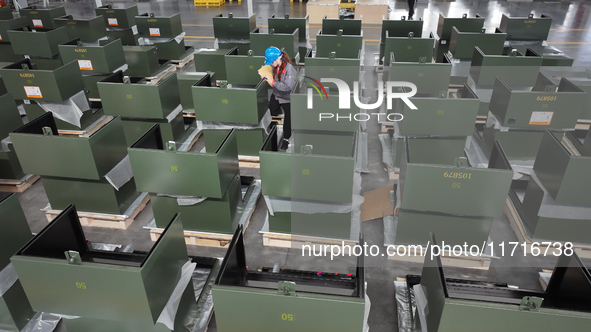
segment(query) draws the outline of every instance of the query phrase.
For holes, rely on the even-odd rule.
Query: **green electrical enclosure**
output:
[[[78,64],[73,61],[66,64],[54,70],[39,70],[34,68],[31,63],[30,59],[25,59],[0,69],[0,74],[4,80],[7,90],[12,93],[13,97],[18,100],[31,99],[49,101],[63,101],[68,99],[80,91],[84,85]]]
[[[561,79],[557,89],[553,86],[549,89],[526,91],[515,91],[501,79],[497,77],[494,87],[489,108],[491,113],[495,115],[503,127],[530,128],[550,128],[554,129],[569,128],[574,128],[580,115],[584,109],[584,104],[587,99],[586,93],[575,85],[565,78]]]
[[[216,73],[216,79],[221,80],[227,80],[226,62],[225,57],[231,55],[238,55],[238,47],[233,47],[229,49],[200,49],[195,52],[194,56],[195,70],[198,71],[211,71]],[[241,75],[243,74],[236,73],[235,74]],[[263,64],[261,61],[261,66]],[[247,54],[246,52],[243,54]]]
[[[275,33],[291,33],[297,29],[299,33],[298,40],[299,38],[299,47],[298,51],[300,55],[300,63],[303,63],[308,51],[311,51],[311,44],[309,44],[309,29],[308,25],[309,20],[307,15],[301,18],[294,18],[287,14],[283,17],[277,17],[276,18],[274,14],[268,18],[268,28],[273,29]]]
[[[0,20],[0,42],[4,43],[6,42],[10,42],[10,37],[7,32],[11,30],[21,29],[25,27],[29,27],[29,22],[26,17],[12,18],[12,13],[10,10],[10,18]],[[0,7],[5,8],[11,9],[8,7]]]
[[[431,257],[433,248],[429,246],[427,250],[421,276],[406,276],[408,289],[415,287],[422,288],[424,296],[420,296],[427,302],[425,308],[418,309],[424,312],[424,320],[420,318],[422,330],[431,332],[478,331],[490,332],[499,331],[518,331],[522,326],[538,330],[559,330],[567,327],[569,331],[577,332],[587,331],[591,320],[590,308],[584,299],[589,296],[591,275],[576,253],[571,256],[561,255],[558,259],[547,287],[544,292],[513,288],[499,283],[493,284],[474,280],[446,279],[439,256]],[[417,324],[421,315],[414,313],[414,319]],[[433,235],[432,241],[436,241]]]
[[[127,146],[131,146],[133,144],[149,130],[155,123],[159,124],[161,130],[163,143],[170,142],[182,142],[187,134],[196,127],[193,119],[189,118],[185,120],[181,109],[176,109],[178,110],[165,119],[153,119],[131,118],[122,118],[122,124],[125,135]]]
[[[256,17],[254,14],[247,17],[234,17],[231,12],[226,18],[221,14],[213,17],[214,37],[220,39],[249,39],[251,31],[256,28]]]
[[[394,62],[419,62],[419,58],[425,58],[431,61],[433,50],[435,40],[431,38],[426,38],[414,37],[414,34],[406,37],[390,37],[387,32],[384,44],[384,54],[388,55],[393,54]],[[384,65],[390,65],[390,55],[384,58]]]
[[[279,33],[271,31],[268,33],[261,33],[257,31],[250,34],[250,48],[254,53],[254,55],[260,56],[264,56],[266,49],[271,45],[272,45],[286,52],[294,61],[299,51],[299,30],[297,29],[288,33]]]
[[[330,19],[325,16],[322,21],[322,29],[323,33],[332,35],[336,35],[339,30],[342,30],[344,35],[361,35],[362,21],[361,19],[345,19],[341,16],[340,18],[336,19]]]
[[[61,17],[66,15],[65,7],[48,8],[42,7],[32,6],[19,9],[20,16],[28,18],[31,24],[29,25],[33,28],[40,29],[54,29],[58,26],[55,25],[53,20],[58,17]]]
[[[11,43],[13,49],[16,54],[41,56],[48,57],[52,57],[59,54],[59,45],[67,42],[70,40],[66,28],[59,28],[47,31],[38,31],[34,32],[21,29],[9,30],[7,33],[12,42]]]
[[[311,214],[295,212],[279,212],[275,211],[273,215],[268,214],[269,224],[269,232],[286,234],[299,235],[337,239],[350,239],[352,217],[351,213],[319,213]]]
[[[268,109],[268,90],[269,84],[261,79],[255,87],[238,85],[225,87],[197,86],[192,87],[195,115],[197,120],[206,121],[238,123],[258,125]]]
[[[175,38],[183,32],[180,13],[175,14],[167,17],[160,16],[156,16],[152,13],[145,13],[135,17],[137,24],[138,30],[141,36],[147,38]]]
[[[17,106],[11,94],[0,95],[0,140],[8,137],[9,133],[23,125]],[[19,162],[16,154],[10,144],[7,150],[1,149],[0,152],[0,179],[22,179],[25,175]]]
[[[0,42],[0,63],[4,62],[5,63],[11,63],[22,60],[25,57],[22,55],[15,54],[10,43],[6,42]],[[0,64],[1,65],[6,65],[4,64]]]
[[[312,107],[308,108],[308,95],[307,88],[311,89],[309,85],[302,81],[291,95],[291,105],[292,111],[291,115],[292,129],[297,130],[314,130],[326,132],[354,132],[359,130],[359,122],[354,120],[349,121],[348,118],[337,121],[336,116],[338,115],[347,117],[350,113],[359,113],[359,108],[355,106],[352,95],[350,98],[351,108],[346,110],[339,110],[339,100],[338,95],[332,95],[327,99],[323,96],[318,95],[315,90],[312,96]],[[312,58],[309,60],[316,60],[316,58]],[[306,64],[307,68],[311,64]]]
[[[226,77],[228,84],[247,85],[251,85],[256,86],[260,81],[261,77],[257,71],[264,65],[264,55],[255,56],[254,52],[250,51],[246,56],[242,55],[228,55],[224,56],[225,60],[226,73]]]
[[[105,24],[108,28],[130,28],[136,25],[136,16],[138,16],[138,10],[137,5],[132,6],[124,8],[113,8],[112,5],[104,5],[94,9],[97,16],[102,16],[104,20]]]
[[[152,46],[123,46],[123,49],[126,63],[128,64],[128,68],[125,72],[126,76],[141,77],[149,77],[153,75],[157,72],[161,65],[158,58],[156,47]]]
[[[496,77],[501,77],[510,87],[529,87],[534,85],[543,60],[541,56],[530,49],[524,54],[516,52],[512,52],[508,55],[487,55],[478,47],[475,46],[470,71],[470,76],[477,85],[491,86],[495,84]]]
[[[495,33],[485,33],[484,29],[480,32],[464,32],[453,26],[449,44],[449,50],[455,59],[472,59],[474,52],[474,47],[478,47],[484,54],[491,55],[501,55],[504,50],[504,45],[507,35],[498,29],[496,29]]]
[[[562,77],[567,78],[572,83],[587,93],[587,99],[585,103],[581,114],[579,118],[582,119],[591,119],[591,69],[582,67],[541,67],[536,83],[533,88],[533,90],[540,90],[545,89],[546,86],[551,85],[558,86]]]
[[[487,126],[480,124],[476,124],[472,135],[475,140],[487,157],[491,154],[495,141],[499,141],[503,147],[506,157],[512,162],[518,162],[522,164],[533,166],[534,161],[542,139],[543,131],[539,130],[514,128],[508,131],[497,129],[493,126]]]
[[[63,61],[66,63],[77,60],[80,70],[84,73],[110,73],[126,64],[121,40],[116,40],[99,45],[89,43],[85,43],[78,40],[73,40],[58,46]]]
[[[109,115],[117,115],[125,117],[137,118],[164,119],[174,110],[180,105],[180,98],[177,78],[176,73],[172,73],[160,80],[155,84],[151,83],[140,77],[125,77],[122,72],[119,71],[112,74],[97,84],[101,96],[101,100],[105,113]]]
[[[217,327],[220,332],[229,332],[242,330],[266,332],[281,331],[291,332],[315,330],[330,331],[356,332],[363,331],[365,304],[365,276],[363,258],[359,257],[355,272],[348,275],[323,272],[321,278],[314,272],[285,269],[278,273],[273,273],[271,268],[264,268],[260,270],[247,269],[242,231],[239,227],[231,243],[213,288],[213,299],[215,307]]]
[[[91,109],[83,112],[80,121],[80,126],[64,121],[60,119],[54,118],[56,124],[59,130],[67,130],[78,131],[83,130],[100,120],[104,113],[100,105],[90,102],[89,104]],[[30,119],[34,119],[43,115],[48,112],[33,100],[28,104],[23,104],[25,112],[29,120]]]
[[[212,81],[215,85],[215,73],[211,72],[178,72],[177,75],[178,86],[181,103],[183,110],[193,110],[194,108],[193,98],[192,91],[191,87],[196,84],[207,84],[211,87]],[[204,80],[202,79],[207,75],[209,75],[211,81]]]
[[[383,57],[387,54],[384,50],[385,46],[386,34],[390,37],[408,37],[409,33],[413,32],[413,35],[419,38],[422,37],[423,23],[422,19],[416,20],[408,20],[404,17],[400,20],[383,20],[382,23],[379,60],[381,65],[383,60],[388,60]],[[428,58],[432,58],[432,54]]]
[[[462,32],[481,32],[484,24],[485,18],[480,16],[477,14],[472,18],[468,17],[467,14],[463,14],[461,18],[454,18],[444,17],[443,14],[439,14],[438,26],[436,34],[432,33],[431,37],[436,39],[434,54],[435,62],[441,62],[445,61],[444,56],[448,51],[450,46],[449,43],[451,38],[453,27],[455,27]]]
[[[215,149],[208,149],[212,152],[201,153],[186,151],[177,151],[169,145],[165,147],[159,139],[159,126],[154,126],[139,140],[129,148],[129,155],[136,182],[140,191],[173,195],[179,195],[222,198],[238,171],[238,156],[235,137],[233,132],[228,134],[223,142]]]
[[[272,130],[260,152],[260,165],[263,195],[288,198],[332,202],[348,203],[352,202],[353,189],[354,159],[356,144],[356,136],[354,132],[326,132],[293,130],[295,152],[291,153],[276,151],[276,129]]]
[[[25,172],[31,174],[38,174],[44,176],[65,177],[92,180],[100,180],[126,156],[126,147],[120,118],[115,118],[89,137],[77,137],[59,136],[51,114],[47,112],[45,115],[33,120],[10,134],[14,147]]]
[[[358,58],[336,58],[336,52],[332,52],[328,58],[320,57],[308,58],[306,61],[306,72],[313,73],[312,79],[321,80],[324,78],[339,79],[347,83],[350,89],[354,87],[354,82],[360,82],[360,66],[361,60]],[[334,83],[324,82],[322,84],[326,89],[327,94],[335,94],[339,91],[337,87]],[[305,78],[308,79],[307,83],[313,83],[309,78]]]
[[[0,272],[10,264],[10,258],[25,244],[32,238],[31,231],[19,202],[16,194],[4,193],[0,193]],[[15,332],[21,331],[28,322],[35,314],[29,303],[19,280],[17,278],[16,281],[11,287],[0,292],[0,330]],[[5,279],[3,283],[9,282]]]
[[[507,39],[508,40],[545,41],[548,37],[552,22],[552,17],[544,14],[537,18],[536,19],[532,13],[527,17],[510,17],[502,13],[500,28],[508,34]]]
[[[95,324],[105,320],[107,326],[121,322],[122,326],[114,330],[121,331],[170,331],[161,326],[154,326],[181,276],[181,268],[188,258],[183,236],[183,227],[179,216],[175,216],[156,243],[149,252],[112,252],[91,249],[78,219],[76,209],[71,204],[13,257],[12,262],[19,276],[24,289],[35,311],[58,313],[81,317],[80,319],[94,319]],[[91,325],[84,330],[97,331],[101,329]],[[136,328],[124,328],[127,324]],[[64,253],[73,258],[69,260]]]
[[[398,81],[409,82],[415,84],[417,88],[417,92],[416,96],[439,96],[441,91],[447,91],[449,86],[452,67],[451,63],[440,63],[420,62],[416,63],[404,62],[391,62],[389,69],[389,81]]]
[[[54,19],[54,24],[58,27],[64,27],[68,34],[69,40],[78,38],[83,41],[95,41],[106,36],[106,27],[103,19],[99,16],[88,19],[73,19],[73,15],[67,15],[60,17]]]
[[[316,37],[316,56],[319,57],[328,58],[331,52],[335,52],[337,58],[346,58],[359,59],[363,44],[363,35],[345,35],[340,32],[334,35],[326,34],[320,29]]]
[[[13,19],[12,8],[11,10],[10,6],[2,6],[4,7],[0,7],[0,20],[9,20]]]

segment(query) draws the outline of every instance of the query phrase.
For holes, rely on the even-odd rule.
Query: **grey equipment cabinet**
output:
[[[571,255],[563,254],[559,257],[545,291],[535,291],[514,288],[501,283],[486,283],[474,280],[446,279],[440,256],[432,256],[432,249],[431,245],[426,252],[421,276],[407,275],[407,288],[422,289],[421,299],[426,305],[422,312],[414,315],[413,324],[431,332],[466,331],[476,331],[493,332],[501,330],[515,332],[520,330],[523,325],[538,330],[552,330],[566,328],[570,331],[577,332],[587,331],[591,320],[591,308],[585,299],[589,297],[591,275],[576,253]],[[433,235],[431,244],[439,244]],[[418,319],[424,314],[424,319]]]
[[[95,332],[107,330],[130,332],[168,332],[172,331],[157,320],[181,279],[182,267],[189,260],[183,234],[182,222],[179,215],[173,217],[158,240],[148,252],[135,251],[129,252],[94,249],[84,234],[74,206],[70,205],[31,240],[12,258],[12,262],[21,279],[25,291],[35,310],[73,316],[62,320],[69,332],[90,331]],[[175,332],[187,327],[198,310],[193,285],[190,281],[180,295],[181,299],[176,315],[172,318]]]
[[[213,299],[216,310],[217,329],[221,332],[229,332],[244,329],[251,331],[270,332],[280,330],[291,332],[317,329],[329,331],[357,332],[363,330],[365,305],[365,277],[363,257],[359,257],[354,272],[347,275],[323,272],[319,278],[316,272],[286,269],[282,269],[280,273],[273,273],[271,268],[264,267],[259,270],[247,269],[243,232],[241,226],[236,232],[226,254],[219,274],[213,287]],[[364,241],[362,235],[360,242]]]
[[[4,193],[0,193],[0,276],[4,277],[0,283],[0,330],[5,331],[18,332],[22,330],[35,313],[32,309],[18,277],[6,277],[15,271],[10,265],[10,257],[15,254],[18,250],[32,238],[31,231],[17,197],[16,194]],[[11,287],[6,287],[12,283]]]
[[[413,141],[421,139],[407,139],[401,166],[398,192],[400,196],[400,208],[396,233],[396,245],[413,244],[426,245],[430,231],[436,231],[445,242],[453,245],[466,243],[479,245],[487,241],[494,217],[501,217],[514,172],[507,160],[503,159],[501,144],[496,144],[494,152],[487,168],[470,167],[462,158],[456,159],[455,165],[445,162],[448,158],[443,150],[430,155],[430,160],[421,163],[413,162]]]

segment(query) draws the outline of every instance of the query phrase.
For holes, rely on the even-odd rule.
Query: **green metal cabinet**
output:
[[[17,106],[11,94],[5,94],[0,97],[0,141],[9,135],[9,133],[23,125]],[[7,151],[0,151],[0,179],[20,179],[25,176],[15,153],[10,144]],[[0,269],[2,268],[1,261],[0,263]]]
[[[229,84],[248,85],[257,85],[260,81],[261,77],[257,71],[264,65],[264,55],[255,56],[254,52],[250,51],[246,56],[240,55],[225,55],[226,79]]]
[[[353,193],[354,157],[356,142],[356,133],[328,133],[296,130],[293,135],[295,149],[295,153],[277,152],[275,144],[276,134],[272,133],[267,139],[259,154],[260,160],[262,191],[264,195],[296,199],[313,200],[330,202],[351,203]],[[303,149],[309,149],[311,153],[305,154]]]
[[[336,53],[332,53],[327,57],[320,57],[308,58],[306,61],[306,75],[320,81],[323,78],[333,78],[343,80],[352,90],[354,86],[354,82],[359,82],[360,78],[361,60],[358,58],[337,58]],[[335,93],[338,91],[336,84],[325,82],[321,82],[326,89],[328,94]],[[310,81],[304,81],[311,83]]]
[[[136,182],[140,191],[173,195],[181,195],[222,198],[238,172],[238,157],[235,137],[233,132],[228,133],[225,140],[215,149],[209,149],[204,153],[169,150],[170,146],[163,147],[159,127],[155,125],[139,140],[129,148],[129,155]]]
[[[99,180],[123,159],[126,155],[126,147],[120,118],[115,118],[100,129],[88,137],[75,137],[59,136],[52,114],[47,113],[11,133],[10,136],[17,154],[25,172],[32,174],[93,180]],[[50,128],[50,134],[44,134],[46,128]]]
[[[191,205],[179,205],[176,198],[158,194],[150,193],[150,199],[157,227],[165,227],[165,222],[177,213],[183,214],[183,226],[185,230],[194,231],[228,234],[232,234],[236,228],[239,218],[236,218],[238,209],[242,204],[241,187],[240,175],[237,173],[224,194],[221,198],[208,198],[201,202]]]
[[[239,156],[247,156],[258,157],[260,149],[268,135],[267,134],[268,128],[253,128],[251,129],[234,129],[236,137],[238,153]],[[221,143],[226,137],[228,130],[224,129],[219,130],[215,129],[208,129],[204,131],[207,135],[208,138],[206,143],[217,142]]]
[[[41,312],[50,312],[127,324],[154,325],[178,282],[181,276],[181,268],[188,258],[183,235],[183,227],[179,216],[175,216],[153,247],[148,253],[135,252],[131,253],[111,252],[90,249],[79,221],[74,207],[70,205],[13,257],[12,262],[19,276],[24,289],[34,309]],[[64,252],[73,254],[79,259],[67,260]]]
[[[130,28],[136,25],[136,16],[138,16],[138,9],[136,4],[132,6],[124,8],[115,8],[111,5],[105,5],[94,9],[97,16],[102,16],[104,20],[106,26],[110,28]]]
[[[567,78],[572,83],[587,93],[587,98],[580,116],[578,117],[581,119],[591,119],[591,69],[583,67],[565,67],[562,66],[558,67],[541,67],[539,75],[533,90],[543,90],[546,86],[551,85],[558,86],[562,77]]]
[[[345,35],[339,33],[335,35],[324,34],[321,29],[316,36],[316,56],[321,57],[328,58],[331,52],[336,52],[336,58],[348,58],[359,59],[361,50],[363,45],[363,35]]]
[[[221,80],[227,80],[226,62],[225,57],[231,55],[238,55],[238,49],[234,47],[230,49],[200,49],[196,51],[194,56],[195,70],[198,71],[210,71],[215,72],[216,79]]]
[[[24,57],[23,55],[19,55],[14,53],[13,49],[11,44],[7,42],[0,42],[0,63],[4,62],[5,63],[11,63],[19,61],[23,59]]]
[[[416,96],[439,96],[441,91],[447,91],[449,86],[452,67],[451,63],[425,63],[391,62],[389,70],[389,81],[400,81],[414,83],[417,87],[417,91]]]
[[[139,46],[139,38],[140,36],[135,27],[131,28],[121,28],[109,27],[106,32],[106,36],[111,40],[121,39],[123,45],[128,46]]]
[[[552,18],[548,15],[542,14],[539,18],[535,18],[533,14],[531,14],[527,17],[510,17],[505,14],[502,14],[500,29],[508,33],[507,40],[525,40],[532,41],[530,40],[542,41],[546,40],[549,34],[552,22]]]
[[[421,276],[407,276],[407,288],[421,289],[421,298],[426,307],[418,309],[421,313],[413,313],[414,326],[418,325],[425,331],[433,332],[482,331],[488,332],[505,331],[519,331],[525,328],[552,331],[566,328],[570,331],[577,332],[587,331],[591,320],[589,306],[584,300],[589,294],[589,272],[577,255],[559,257],[545,292],[518,289],[498,283],[492,284],[474,280],[446,279],[440,257],[432,253],[433,247],[429,246],[427,250]],[[541,301],[534,306],[530,300],[537,300]],[[434,237],[430,240],[435,241]]]
[[[507,131],[485,126],[476,125],[473,133],[473,137],[486,156],[491,155],[495,140],[499,141],[503,147],[505,153],[507,157],[511,162],[533,166],[538,150],[540,146],[543,134],[542,130],[523,129],[517,128]]]
[[[192,87],[195,114],[196,120],[207,121],[237,123],[252,124],[254,125],[259,124],[268,108],[268,92],[269,84],[262,80],[255,87],[249,86],[237,86],[219,87],[197,86]]]
[[[192,92],[191,86],[198,84],[210,86],[215,83],[215,72],[177,72],[178,87],[180,96],[181,103],[183,110],[192,110],[194,107]],[[207,76],[209,79],[203,79]]]
[[[309,85],[301,82],[291,96],[291,112],[292,129],[297,130],[315,130],[325,132],[354,132],[359,130],[359,122],[352,118],[350,122],[348,118],[337,120],[337,115],[347,117],[351,114],[355,114],[359,113],[359,108],[355,106],[353,98],[351,95],[351,108],[346,110],[339,110],[339,99],[337,95],[332,95],[327,99],[313,91],[312,97],[312,107],[308,108],[308,93],[307,89],[312,89]],[[306,66],[307,70],[311,66],[309,62]],[[310,58],[310,60],[318,60],[315,58]],[[315,70],[311,72],[318,73]],[[328,76],[320,76],[324,78]]]
[[[78,64],[75,62],[70,62],[54,70],[39,70],[34,68],[31,64],[30,59],[25,59],[0,69],[0,74],[3,78],[6,85],[7,90],[12,93],[14,98],[18,100],[31,99],[60,102],[68,99],[80,91],[84,85]],[[23,69],[24,66],[29,69]]]
[[[194,53],[194,48],[185,46],[184,39],[179,42],[174,39],[160,38],[162,39],[153,39],[149,40],[150,44],[156,47],[157,51],[158,59],[163,60],[180,60],[184,59]]]
[[[119,115],[124,117],[156,119],[164,119],[174,110],[180,105],[180,98],[176,73],[172,73],[160,80],[155,84],[151,83],[140,77],[131,77],[127,80],[121,71],[117,71],[97,84],[100,94],[105,114],[112,115]]]
[[[193,119],[189,119],[185,120],[182,112],[179,112],[174,118],[168,119],[151,119],[129,118],[123,118],[122,121],[123,128],[125,135],[127,146],[131,146],[151,128],[154,124],[158,123],[160,126],[162,134],[162,140],[163,144],[166,142],[183,142],[187,135],[188,130],[185,130],[185,121],[189,121]],[[195,125],[193,123],[189,123],[189,129],[195,129]]]
[[[559,139],[571,141],[577,143],[576,138],[570,133],[563,137],[559,137],[546,130],[539,149],[534,166],[534,170],[540,181],[545,188],[556,202],[561,203],[568,203],[586,206],[591,206],[591,199],[587,189],[591,184],[590,179],[587,175],[591,166],[591,154],[586,154],[584,149],[569,152],[561,143]]]
[[[48,57],[52,57],[59,54],[59,50],[58,45],[62,44],[70,40],[66,28],[61,27],[53,30],[45,31],[38,31],[34,32],[21,29],[9,30],[7,33],[11,40],[11,44],[15,53],[25,55],[31,55]]]
[[[2,230],[0,233],[0,240],[2,250],[0,252],[0,270],[4,269],[10,262],[10,258],[27,242],[32,238],[31,231],[16,194],[4,193],[0,193],[0,229]]]
[[[26,17],[12,18],[12,13],[10,19],[4,19],[0,20],[0,41],[4,43],[5,42],[10,42],[10,37],[7,32],[8,30],[21,29],[24,27],[29,27],[29,21]],[[4,8],[10,8],[8,7],[1,7]]]
[[[116,40],[98,45],[80,42],[79,40],[73,40],[59,46],[60,53],[63,61],[66,63],[77,60],[80,70],[84,73],[88,72],[93,73],[110,73],[126,64],[125,57],[121,40]]]
[[[332,35],[336,35],[338,30],[342,30],[344,35],[361,35],[362,19],[344,19],[344,16],[337,19],[330,19],[325,17],[322,21],[322,29],[323,33]]]
[[[73,15],[66,15],[58,18],[54,18],[54,24],[58,27],[65,27],[69,37],[69,40],[78,38],[83,41],[95,41],[106,36],[106,28],[104,20],[99,16],[88,19],[73,19]]]
[[[524,53],[527,49],[531,49],[542,57],[542,66],[572,66],[574,62],[574,58],[570,57],[560,50],[552,46],[542,44],[532,45],[525,45],[515,42],[517,43],[511,43],[510,47],[517,49],[519,52]]]
[[[174,14],[168,17],[160,16],[156,16],[152,13],[145,13],[135,17],[137,24],[138,30],[141,36],[147,38],[174,38],[181,34],[183,31],[181,20],[180,13]]]
[[[301,18],[292,18],[288,13],[283,17],[276,17],[273,15],[268,18],[268,26],[269,30],[273,29],[275,33],[291,33],[297,29],[299,33],[299,47],[298,51],[300,55],[300,63],[303,63],[307,53],[311,50],[311,46],[308,41],[309,37],[309,29],[308,25],[309,20],[307,15]]]
[[[449,51],[449,42],[451,38],[453,27],[455,27],[462,32],[481,32],[484,24],[485,18],[478,15],[470,19],[465,13],[461,18],[454,18],[444,17],[443,14],[439,14],[438,26],[436,34],[432,33],[431,37],[436,39],[434,54],[435,61],[440,62],[444,61],[444,55]]]
[[[55,18],[67,15],[66,14],[65,7],[48,8],[42,7],[32,6],[19,9],[19,13],[21,17],[27,17],[31,23],[31,28],[51,29],[55,29],[56,27],[53,21]]]
[[[489,108],[491,113],[495,115],[503,127],[518,128],[551,128],[555,129],[566,128],[574,128],[580,115],[584,109],[584,104],[587,99],[586,93],[565,78],[561,79],[558,89],[554,91],[545,89],[538,91],[515,91],[501,79],[497,77],[494,87]]]
[[[160,67],[156,47],[152,46],[123,46],[123,49],[126,63],[128,64],[128,68],[125,73],[126,75],[136,77],[149,77],[155,74]]]
[[[254,53],[254,55],[260,56],[264,56],[266,49],[271,45],[283,50],[294,60],[299,50],[299,30],[297,29],[289,33],[279,33],[270,31],[269,33],[265,33],[255,32],[250,34],[250,48]]]
[[[485,33],[484,29],[480,33],[476,32],[466,32],[458,30],[458,28],[454,26],[451,35],[449,45],[449,50],[455,59],[471,59],[474,54],[474,47],[478,46],[483,53],[489,55],[500,55],[503,53],[505,40],[506,40],[507,34],[498,30],[493,33]]]
[[[411,36],[403,37],[390,37],[386,31],[387,34],[384,40],[384,54],[388,55],[383,61],[384,65],[389,65],[391,56],[390,56],[393,52],[393,59],[397,62],[418,62],[420,58],[425,58],[431,61],[435,39],[430,38],[423,38]]]
[[[223,13],[213,17],[214,37],[220,39],[249,39],[250,32],[256,28],[256,15],[253,14],[247,17],[233,17],[232,12],[227,17],[223,17]]]
[[[385,47],[386,33],[390,37],[407,37],[412,32],[414,36],[418,37],[422,37],[423,23],[422,19],[416,20],[408,20],[404,17],[400,20],[383,20],[382,23],[379,58],[380,64],[382,64],[385,56]],[[428,57],[432,59],[432,54]]]
[[[315,272],[283,269],[278,273],[274,273],[268,268],[247,270],[246,259],[242,229],[238,228],[224,259],[220,272],[213,287],[213,299],[216,312],[216,325],[219,332],[248,331],[271,332],[280,330],[290,332],[317,330],[328,331],[358,332],[363,330],[365,309],[365,276],[363,258],[358,259],[356,271],[347,275],[322,272],[322,278]]]
[[[529,87],[534,85],[543,60],[540,55],[528,49],[526,53],[511,52],[508,56],[504,55],[487,55],[478,47],[475,46],[470,71],[470,76],[476,85],[491,86],[495,84],[495,80],[498,76],[505,81],[510,87]]]

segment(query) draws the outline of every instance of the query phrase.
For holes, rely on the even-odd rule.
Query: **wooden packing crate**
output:
[[[137,216],[146,206],[149,201],[149,195],[145,194],[140,204],[136,208],[131,215],[127,216],[123,215],[106,214],[77,211],[82,226],[97,227],[120,229],[127,229],[133,222]],[[46,210],[46,217],[49,223],[63,211],[60,210]]]
[[[87,138],[96,132],[108,123],[115,117],[112,116],[103,116],[101,119],[89,127],[82,130],[58,130],[59,136],[78,137],[82,137]]]
[[[171,63],[175,65],[177,69],[178,68],[182,68],[190,63],[194,60],[194,54],[191,54],[189,55],[183,59],[177,60],[171,60]]]
[[[21,179],[17,180],[7,179],[0,179],[0,191],[2,192],[21,193],[25,191],[35,183],[40,178],[39,175],[28,175]]]

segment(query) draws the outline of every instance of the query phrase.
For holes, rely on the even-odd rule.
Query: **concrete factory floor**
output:
[[[436,30],[439,13],[453,17],[459,17],[466,12],[471,16],[477,13],[486,18],[485,26],[490,33],[499,25],[502,13],[512,16],[526,16],[533,12],[537,18],[542,13],[553,16],[553,28],[547,42],[574,58],[576,66],[591,66],[591,1],[545,1],[523,2],[458,0],[453,2],[445,1],[419,1],[416,17],[422,17],[425,22],[423,35]],[[170,1],[102,1],[117,7],[137,4],[140,13],[152,12],[156,15],[168,15],[180,12],[186,36],[186,44],[197,48],[214,48],[213,30],[211,18],[220,13],[226,15],[231,12],[237,17],[247,16],[247,0],[228,2],[221,7],[195,7],[192,0],[174,0]],[[371,300],[369,327],[372,332],[397,332],[397,319],[393,281],[397,277],[421,272],[421,264],[389,260],[385,257],[366,257],[367,294]],[[265,203],[261,196],[246,232],[247,265],[252,269],[279,263],[280,267],[340,272],[354,272],[355,259],[339,259],[302,257],[300,250],[264,247],[260,232],[267,213]],[[493,260],[489,271],[445,267],[446,276],[503,282],[528,289],[541,289],[537,273],[543,268],[553,268],[555,257],[539,258],[523,257],[523,252],[518,250],[514,257],[505,257]],[[123,244],[132,243],[136,249],[147,250],[152,244],[147,230],[143,228],[152,218],[151,208],[149,204],[127,230],[120,230],[86,227],[85,232],[90,241]],[[366,125],[369,141],[369,173],[362,175],[362,193],[394,183],[388,177],[382,159],[382,149],[377,136],[381,129],[375,118]],[[48,203],[42,184],[39,181],[18,197],[34,233],[39,232],[48,222],[42,210]],[[253,2],[258,24],[265,33],[268,17],[274,14],[281,16],[287,12],[293,17],[303,17],[306,13],[306,4],[286,1],[264,1],[258,0]],[[362,93],[374,103],[378,94],[373,87],[378,78],[373,67],[374,54],[378,52],[380,27],[364,28],[366,88]],[[385,251],[382,218],[363,222],[361,228],[369,245],[378,245]],[[94,0],[72,2],[51,2],[51,6],[65,5],[67,12],[77,18],[94,17]],[[491,234],[492,241],[518,241],[505,216],[495,219]],[[223,257],[225,249],[194,246],[189,246],[189,254],[216,257]],[[408,14],[406,2],[391,0],[391,19]],[[319,25],[311,25],[309,33],[313,47]],[[260,177],[257,169],[242,169],[242,174]],[[217,331],[213,319],[209,331]],[[194,70],[189,66],[182,70]]]

